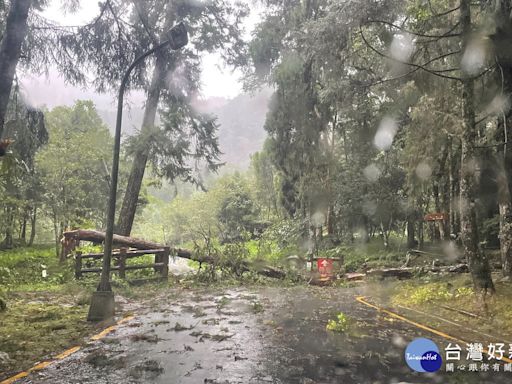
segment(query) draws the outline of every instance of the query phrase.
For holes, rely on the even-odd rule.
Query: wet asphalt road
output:
[[[356,295],[369,293],[368,288],[332,288],[294,287],[290,288],[247,288],[199,290],[171,290],[138,310],[134,319],[123,325],[103,340],[89,343],[77,353],[41,371],[32,373],[21,383],[196,383],[228,384],[241,383],[375,383],[511,383],[512,373],[446,373],[443,368],[436,374],[413,373],[405,364],[403,355],[405,346],[416,337],[428,337],[434,340],[443,351],[446,341],[399,321],[391,321],[374,310],[355,301]],[[341,311],[350,318],[351,326],[346,334],[326,332],[326,322]]]

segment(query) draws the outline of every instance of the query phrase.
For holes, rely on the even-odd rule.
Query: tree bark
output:
[[[129,236],[132,228],[136,212],[139,195],[148,159],[149,149],[147,143],[141,143],[137,147],[134,157],[131,171],[129,177],[120,213],[116,232],[125,236]],[[165,60],[161,55],[157,57],[150,87],[147,96],[146,105],[143,118],[141,133],[140,137],[148,138],[154,126],[161,89],[161,84],[164,80]]]
[[[0,46],[0,138],[2,138],[5,119],[13,81],[18,61],[21,54],[21,47],[27,32],[27,23],[28,15],[31,4],[31,0],[12,0],[6,22],[5,31]]]
[[[67,231],[63,233],[64,238],[69,240],[80,241],[90,241],[96,243],[100,243],[104,242],[105,238],[105,233],[103,232],[92,230],[74,230],[70,231]],[[141,239],[124,236],[115,234],[113,237],[113,244],[120,245],[140,249],[150,249],[163,248],[164,245],[157,243]]]
[[[20,236],[20,240],[21,244],[26,245],[26,231],[28,219],[28,208],[24,213],[21,225]]]
[[[122,235],[128,236],[131,232],[136,212],[139,195],[148,159],[149,151],[148,143],[142,143],[138,144],[135,154],[119,217],[116,232]],[[165,72],[168,65],[167,60],[165,55],[156,53],[156,60],[149,89],[148,90],[140,137],[145,139],[149,138],[154,127],[157,110],[163,83],[165,82]],[[165,24],[162,30],[167,31],[171,26],[174,21],[175,15],[175,10],[171,2],[167,6]],[[164,35],[159,38],[166,38]]]
[[[498,194],[500,226],[499,233],[500,247],[502,263],[502,275],[507,278],[512,278],[512,207],[509,186],[504,169],[499,171],[498,180]]]
[[[34,242],[36,234],[36,229],[37,211],[37,207],[34,207],[31,216],[31,227],[29,241],[28,246],[32,246]]]
[[[498,131],[497,140],[505,144],[498,146],[498,170],[497,181],[498,191],[499,219],[500,227],[499,234],[503,276],[507,278],[512,278],[512,206],[510,186],[511,178],[512,155],[510,153],[507,142],[510,136],[512,125],[512,111],[502,111],[501,116],[498,116]],[[512,42],[512,24],[509,18],[512,8],[510,2],[502,0],[498,0],[495,11],[496,32],[492,39],[495,49],[496,59],[498,66],[496,73],[496,80],[503,96],[509,100],[512,95],[512,58],[509,47]]]
[[[7,206],[6,213],[5,237],[3,243],[4,244],[2,244],[4,248],[9,249],[13,248],[13,237],[14,215],[14,208],[10,204]]]
[[[407,247],[408,249],[412,249],[416,247],[417,243],[415,239],[415,232],[414,227],[415,229],[415,222],[414,215],[412,212],[408,214],[407,221]]]
[[[461,160],[460,203],[461,227],[461,238],[465,255],[467,259],[469,269],[471,273],[475,291],[484,292],[490,291],[492,294],[495,290],[489,263],[479,246],[479,238],[476,213],[476,196],[478,189],[479,178],[475,155],[475,143],[477,136],[475,121],[474,96],[474,80],[469,76],[464,75],[462,81],[462,103],[463,125]],[[466,49],[471,29],[471,19],[470,0],[462,0],[460,4],[460,21],[463,37],[462,52]]]

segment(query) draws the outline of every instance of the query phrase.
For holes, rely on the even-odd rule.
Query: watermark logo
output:
[[[442,364],[442,359],[437,346],[432,340],[425,338],[417,338],[408,345],[405,351],[405,360],[410,368],[417,372],[435,372],[441,368]]]

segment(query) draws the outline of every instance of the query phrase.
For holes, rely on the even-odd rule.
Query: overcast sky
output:
[[[67,85],[54,70],[48,77],[23,74],[21,82],[29,101],[36,106],[46,105],[51,108],[57,105],[70,105],[77,99],[91,99],[101,108],[108,109],[115,104],[114,95],[102,95],[92,91]],[[215,54],[210,54],[203,57],[202,90],[202,96],[206,99],[212,97],[219,97],[232,98],[243,92],[240,80],[241,76],[240,71],[233,71],[223,66],[219,56]],[[98,3],[93,0],[82,0],[80,9],[75,14],[66,14],[61,10],[60,1],[53,0],[48,8],[42,14],[49,19],[67,25],[78,25],[87,23],[98,13]],[[254,10],[253,4],[251,4],[251,13],[245,22],[246,35],[248,38],[259,18],[259,12]],[[135,104],[143,101],[144,97],[141,93],[133,92],[128,99]]]

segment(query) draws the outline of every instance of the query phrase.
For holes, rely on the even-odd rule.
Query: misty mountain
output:
[[[220,97],[213,97],[203,100],[197,100],[192,104],[199,112],[211,114],[217,116],[219,125],[218,137],[222,154],[221,160],[239,168],[246,168],[249,164],[251,154],[261,149],[266,135],[263,127],[271,94],[271,90],[263,90],[253,95],[247,94],[242,94],[232,99],[228,99]],[[142,108],[135,108],[133,104],[124,110],[122,131],[124,135],[131,135],[140,130],[143,114]],[[98,109],[98,113],[106,124],[114,131],[117,112],[113,109]]]
[[[194,105],[199,111],[212,114],[217,116],[220,127],[218,133],[221,151],[223,152],[222,160],[232,165],[235,165],[241,168],[246,168],[249,164],[251,154],[258,151],[262,148],[266,135],[264,129],[264,125],[269,101],[271,94],[271,90],[265,90],[253,95],[243,94],[229,100],[222,98],[211,98],[204,101],[199,101]]]

